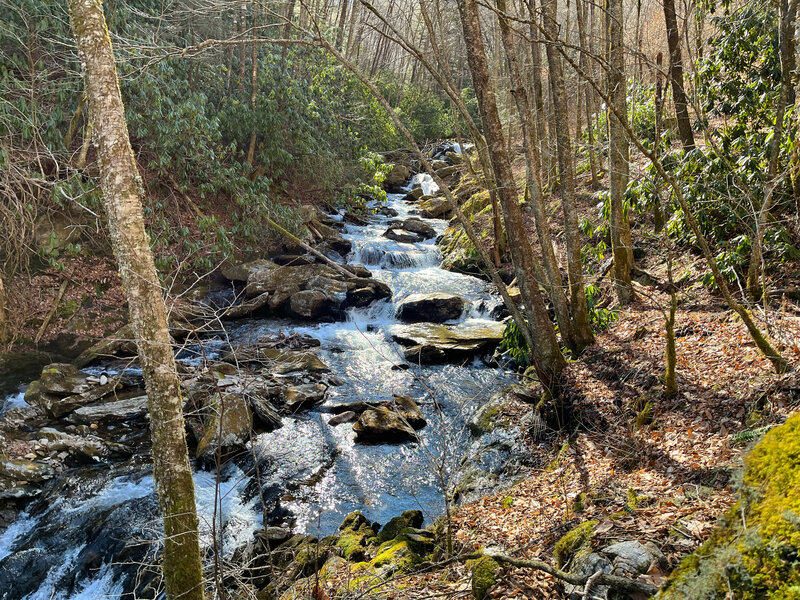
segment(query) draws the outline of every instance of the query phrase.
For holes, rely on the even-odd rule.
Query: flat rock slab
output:
[[[500,343],[506,326],[501,322],[479,321],[452,325],[443,325],[431,323],[420,323],[405,325],[396,325],[390,328],[391,337],[402,346],[406,346],[404,353],[407,360],[414,362],[420,361],[424,363],[443,362],[451,360],[461,360],[478,352],[491,349]]]
[[[88,424],[108,420],[128,421],[144,417],[147,412],[147,395],[142,395],[130,398],[86,406],[79,408],[74,411],[67,417],[67,421],[78,424]]]

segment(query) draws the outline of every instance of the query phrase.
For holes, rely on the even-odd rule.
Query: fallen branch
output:
[[[314,255],[346,277],[351,278],[355,276],[355,273],[351,271],[344,266],[337,263],[318,251],[284,228],[279,225],[267,216],[266,220],[269,225],[299,245],[304,249]]]
[[[497,553],[488,551],[483,553],[475,553],[458,557],[459,561],[475,559],[483,556],[491,558],[501,564],[507,564],[519,568],[524,568],[542,571],[558,579],[576,586],[586,586],[591,579],[593,585],[606,585],[622,591],[639,593],[651,597],[658,591],[657,587],[648,583],[605,573],[595,573],[589,576],[575,574],[563,571],[544,561],[533,559],[520,559]]]
[[[38,344],[54,315],[59,305],[69,283],[69,279],[65,279],[60,286],[59,291],[54,301],[50,310],[46,316],[34,340],[34,344]]]

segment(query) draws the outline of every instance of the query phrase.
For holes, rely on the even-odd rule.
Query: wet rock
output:
[[[401,418],[399,414],[384,407],[367,410],[361,415],[353,427],[358,441],[372,443],[392,443],[406,441],[417,441],[415,430]]]
[[[460,173],[460,168],[456,166],[450,165],[446,165],[441,168],[436,170],[436,175],[441,179],[446,179],[451,176],[455,174]]]
[[[64,363],[54,363],[45,367],[42,371],[39,382],[40,393],[62,396],[68,396],[88,392],[92,387],[87,375],[82,372],[72,364]]]
[[[398,211],[390,207],[382,206],[376,210],[377,213],[383,216],[390,217],[398,217]]]
[[[310,319],[320,319],[324,317],[334,316],[341,311],[341,303],[332,299],[322,292],[317,290],[306,290],[295,293],[291,296],[289,304],[290,310],[293,315]]]
[[[389,227],[383,235],[387,238],[402,243],[418,243],[424,241],[425,237],[417,233],[406,230],[400,227]]]
[[[46,450],[51,453],[56,453],[67,452],[74,458],[76,458],[83,462],[91,461],[104,454],[106,447],[103,441],[98,437],[93,435],[87,436],[79,436],[60,431],[53,428],[44,428],[38,432],[40,439],[46,441]]]
[[[355,278],[348,281],[347,302],[347,306],[360,307],[369,306],[373,301],[390,298],[392,294],[391,290],[387,284],[377,280],[362,278]]]
[[[395,222],[391,223],[392,226],[397,227],[409,232],[415,233],[423,237],[423,239],[431,239],[436,237],[436,232],[433,227],[416,217],[411,217],[399,222]]]
[[[280,413],[268,396],[252,393],[250,394],[245,394],[253,414],[255,426],[264,431],[269,432],[281,427],[282,423]],[[276,388],[276,398],[279,393],[280,388]]]
[[[441,197],[434,197],[427,199],[421,199],[418,205],[419,214],[424,218],[436,219],[437,218],[444,218],[451,212],[452,208],[447,200]]]
[[[287,387],[284,391],[284,402],[290,413],[294,413],[300,410],[323,402],[327,391],[327,385],[320,383],[314,383]]]
[[[246,293],[248,297],[253,297],[266,292],[274,293],[281,289],[288,289],[295,288],[299,290],[307,289],[307,282],[315,277],[320,276],[336,279],[342,277],[340,273],[329,266],[315,263],[306,265],[281,266],[255,271],[247,279]]]
[[[452,294],[437,292],[435,293],[424,293],[412,294],[400,302],[397,311],[397,317],[403,321],[415,323],[420,322],[438,323],[459,318],[464,310],[465,302],[461,297]]]
[[[232,306],[225,310],[223,317],[232,319],[245,317],[249,317],[255,312],[267,305],[270,298],[270,294],[267,292],[261,294],[236,305]]]
[[[396,325],[391,327],[390,334],[396,342],[406,347],[403,354],[411,362],[419,361],[426,363],[463,359],[482,351],[488,351],[500,344],[505,326],[501,323],[487,321],[478,323],[465,323],[457,325],[443,325],[428,323],[420,323],[405,325]]]
[[[362,215],[350,211],[346,211],[343,217],[344,222],[350,224],[358,226],[365,226],[369,224],[369,219]]]
[[[416,402],[410,396],[404,395],[394,395],[393,400],[388,407],[396,411],[413,429],[420,429],[426,426],[426,421]]]
[[[249,439],[253,424],[252,414],[246,401],[241,397],[225,393],[221,398],[213,397],[211,406],[209,408],[209,414],[204,421],[204,436],[198,443],[196,453],[198,458],[205,460],[214,460],[218,447],[222,448],[223,456],[242,447]]]
[[[435,172],[436,171],[447,167],[450,165],[445,161],[440,159],[436,159],[431,162],[431,166]]]
[[[107,420],[122,421],[129,421],[142,418],[147,414],[147,395],[141,395],[135,397],[81,407],[73,411],[67,418],[68,422],[76,424],[88,424]]]
[[[41,493],[41,488],[30,484],[26,481],[21,481],[0,475],[0,500],[17,500],[33,498]],[[0,573],[3,571],[0,568]],[[2,578],[0,575],[0,582]]]
[[[50,418],[59,418],[73,411],[78,408],[97,401],[110,394],[120,387],[116,380],[112,380],[104,385],[93,384],[87,376],[72,365],[66,364],[53,364],[44,369],[40,380],[32,382],[25,394],[26,403],[39,405]]]
[[[407,192],[403,199],[404,201],[411,202],[415,202],[419,200],[424,194],[422,187],[415,187]],[[394,210],[395,214],[390,216],[397,216],[397,212]]]
[[[359,416],[357,412],[351,411],[346,411],[336,415],[329,420],[328,423],[331,426],[335,426],[340,424],[349,423],[357,421]]]
[[[0,454],[0,476],[10,479],[23,485],[28,482],[39,483],[52,478],[55,474],[55,470],[53,466],[43,462],[26,459],[13,459],[3,454]]]
[[[401,188],[411,176],[409,168],[401,164],[393,164],[384,181],[384,188],[389,191],[396,189]]]

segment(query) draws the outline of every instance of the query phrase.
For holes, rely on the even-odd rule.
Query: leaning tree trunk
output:
[[[680,138],[685,152],[695,148],[695,143],[688,111],[688,105],[684,88],[682,59],[678,26],[674,0],[664,0],[663,4],[670,61],[670,70],[671,84]]]
[[[572,318],[579,350],[593,344],[594,338],[589,318],[583,280],[581,252],[582,248],[579,230],[576,203],[576,184],[569,128],[569,121],[563,64],[560,56],[553,44],[547,44],[546,52],[550,69],[550,78],[555,117],[557,154],[561,184],[560,188],[562,203]],[[543,26],[551,39],[558,39],[557,0],[542,0]]]
[[[624,214],[623,205],[624,196],[629,178],[629,148],[624,126],[616,115],[626,118],[626,86],[624,60],[623,31],[623,13],[622,0],[608,0],[607,28],[609,49],[608,94],[616,110],[608,110],[609,144],[609,181],[611,236],[614,267],[614,287],[620,304],[628,304],[634,300],[634,293],[631,281],[632,257],[629,226]]]
[[[548,315],[535,273],[542,270],[534,255],[525,230],[517,196],[517,187],[513,176],[500,121],[494,87],[489,76],[489,68],[481,34],[476,0],[459,0],[459,6],[470,68],[488,145],[491,163],[494,172],[514,266],[533,338],[534,346],[531,350],[537,373],[543,385],[551,392],[557,391],[560,375],[566,363],[559,347],[554,329]]]
[[[147,390],[151,427],[154,482],[164,523],[163,575],[168,599],[203,600],[203,579],[192,473],[186,444],[180,388],[168,328],[166,308],[144,225],[141,182],[133,157],[114,62],[114,58],[101,0],[69,0],[70,21],[81,57],[90,118],[93,124],[100,165],[100,181],[109,223],[112,244],[128,301],[131,325],[137,344]]]

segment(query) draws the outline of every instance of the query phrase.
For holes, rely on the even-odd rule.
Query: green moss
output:
[[[335,545],[342,552],[342,557],[350,561],[361,561],[365,557],[366,551],[363,544],[364,536],[357,533],[345,533],[340,535]]]
[[[653,422],[653,406],[652,401],[647,401],[637,415],[635,421],[636,427],[640,429],[645,427],[649,425]]]
[[[508,497],[503,498],[501,502],[501,506],[505,508],[510,508],[514,503],[514,498],[510,496],[506,496]]]
[[[585,509],[586,497],[586,493],[579,493],[573,500],[572,507],[574,512],[579,513],[583,512]]]
[[[395,570],[403,572],[411,572],[415,566],[422,562],[422,558],[412,551],[408,541],[398,541],[392,540],[381,545],[376,556],[370,563],[371,568],[378,568],[390,566]]]
[[[497,572],[501,566],[493,559],[489,557],[483,557],[476,560],[468,562],[468,566],[471,566],[472,576],[472,595],[475,600],[485,600],[488,596],[489,589],[495,585],[497,581]]]
[[[675,570],[659,595],[663,599],[721,599],[729,597],[745,600],[765,598],[785,600],[800,599],[800,415],[793,415],[784,425],[770,430],[746,458],[743,482],[739,500],[730,510],[710,538]]]
[[[556,565],[560,568],[564,566],[580,549],[589,544],[595,528],[599,521],[593,520],[582,523],[563,536],[555,545],[553,553],[553,557]]]

